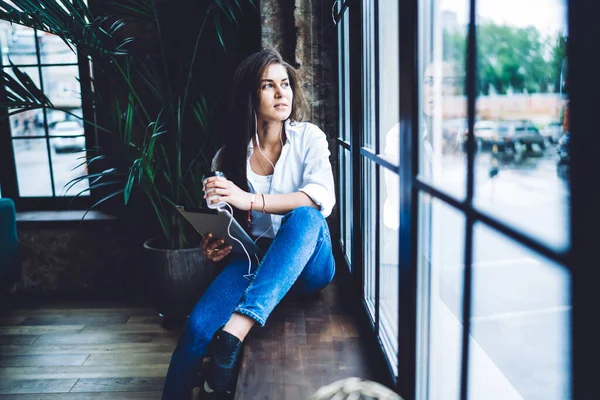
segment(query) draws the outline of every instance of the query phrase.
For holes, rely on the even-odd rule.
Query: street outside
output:
[[[52,196],[47,144],[46,139],[19,139],[13,141],[13,147],[15,154],[17,173],[19,184],[19,194],[24,197],[39,196]],[[50,137],[50,152],[53,171],[55,190],[57,196],[74,196],[82,190],[88,187],[87,181],[82,181],[65,193],[65,185],[72,179],[85,173],[83,166],[74,170],[72,169],[84,161],[78,158],[85,156],[85,152],[56,152],[53,146],[54,138]],[[35,129],[34,135],[44,135],[44,128]],[[87,196],[90,192],[84,192],[81,196]]]
[[[525,249],[499,233],[478,223],[474,231],[473,274],[471,334],[473,338],[524,400],[569,400],[570,364],[570,274],[564,267],[556,265]],[[510,158],[493,161],[491,149],[481,150],[475,160],[475,206],[480,209],[552,246],[565,247],[568,236],[568,215],[569,195],[567,183],[557,170],[556,147],[550,144],[545,150],[524,155],[519,161]],[[435,199],[432,205],[432,279],[438,282],[434,290],[458,321],[462,321],[464,262],[465,219],[464,214]],[[443,155],[435,186],[458,197],[465,196],[466,159],[460,150]],[[381,273],[382,314],[397,319],[398,270],[396,265],[383,263]],[[430,353],[430,358],[450,368],[459,368],[460,359],[442,360],[443,354]],[[392,244],[382,246],[384,260],[397,259],[397,251]],[[432,320],[430,324],[430,335],[444,335],[443,322]],[[498,174],[490,178],[490,168],[493,164],[499,166]],[[451,343],[442,339],[443,346],[460,347],[461,342]],[[471,372],[481,367],[472,361]],[[389,332],[395,338],[396,332]]]

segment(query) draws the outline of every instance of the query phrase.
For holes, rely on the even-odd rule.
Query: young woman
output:
[[[332,281],[335,269],[330,236],[325,218],[330,214],[335,203],[335,191],[327,141],[324,133],[315,125],[301,121],[307,105],[301,90],[296,71],[274,50],[264,50],[250,56],[242,62],[235,73],[227,128],[223,137],[223,145],[213,160],[213,168],[223,172],[226,177],[212,177],[206,180],[204,190],[211,204],[227,202],[232,208],[236,219],[266,252],[260,263],[253,261],[249,272],[249,261],[245,254],[230,254],[231,246],[225,244],[224,238],[205,237],[201,244],[204,256],[216,262],[226,257],[226,266],[212,283],[189,316],[172,357],[163,392],[163,400],[189,399],[203,355],[208,351],[210,358],[204,390],[231,393],[235,388],[239,357],[244,339],[254,325],[264,326],[271,312],[285,295],[301,296],[320,291]]]

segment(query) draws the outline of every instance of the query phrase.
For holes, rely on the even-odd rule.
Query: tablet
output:
[[[226,244],[232,246],[232,252],[245,254],[243,249],[239,242],[231,238],[228,233],[228,227],[231,221],[230,231],[231,235],[242,243],[250,255],[256,254],[259,258],[263,256],[263,251],[256,245],[252,239],[232,216],[230,212],[226,209],[192,208],[176,206],[177,209],[184,218],[189,221],[196,231],[204,237],[211,232],[214,238],[220,238],[224,240]]]

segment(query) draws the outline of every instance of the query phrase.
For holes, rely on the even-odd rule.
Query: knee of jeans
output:
[[[320,224],[325,224],[325,220],[322,214],[318,210],[313,207],[309,206],[302,206],[293,210],[285,216],[285,219],[296,219],[300,220],[304,223],[308,223],[312,226],[317,226]]]

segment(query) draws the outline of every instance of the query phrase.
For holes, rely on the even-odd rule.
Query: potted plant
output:
[[[213,263],[203,258],[198,248],[198,237],[175,209],[175,205],[198,207],[203,201],[201,177],[209,172],[211,158],[216,149],[215,126],[215,104],[220,104],[212,77],[207,75],[207,58],[213,63],[227,60],[226,47],[227,34],[238,22],[244,7],[253,6],[252,0],[220,0],[194,2],[179,0],[125,0],[110,4],[112,17],[96,14],[83,0],[0,0],[0,19],[56,35],[81,56],[88,57],[94,69],[94,79],[81,84],[90,86],[89,96],[93,99],[94,119],[87,117],[85,123],[96,130],[101,147],[87,149],[88,156],[82,162],[89,172],[69,182],[67,189],[84,180],[89,181],[89,187],[77,193],[76,197],[91,189],[104,194],[92,207],[120,198],[126,206],[134,198],[147,205],[161,234],[145,241],[145,261],[154,289],[159,311],[171,317],[184,317],[209,284],[215,273]],[[33,109],[57,109],[26,74],[12,66],[13,76],[0,69],[7,95],[1,105],[9,110],[10,115]]]

